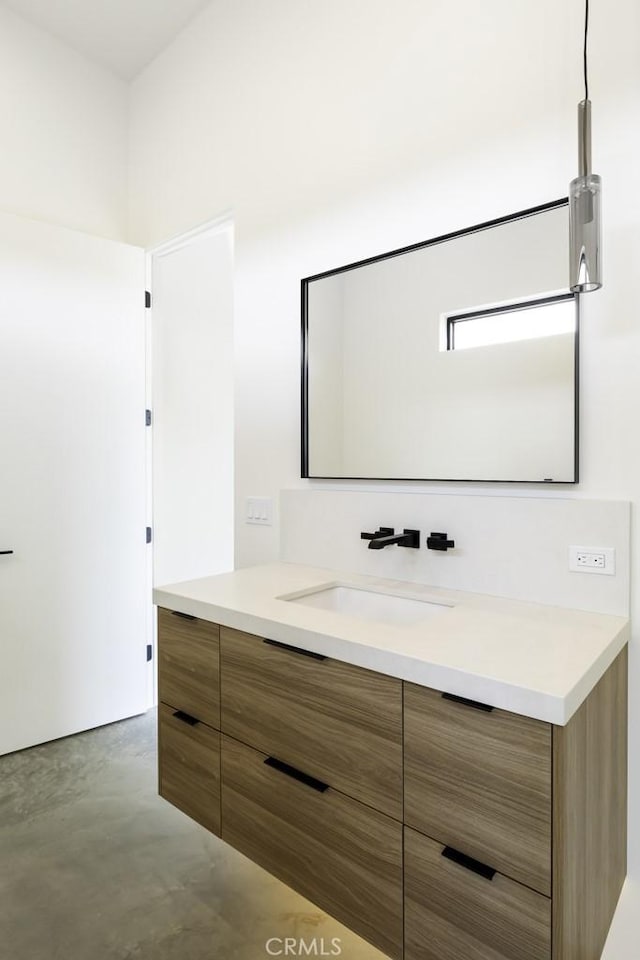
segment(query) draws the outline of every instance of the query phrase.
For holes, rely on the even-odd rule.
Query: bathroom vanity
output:
[[[626,619],[362,577],[345,578],[326,570],[275,564],[157,589],[159,649],[159,791],[164,798],[390,956],[410,960],[598,960],[626,873],[627,623]],[[425,603],[425,615],[401,624],[355,616],[313,605],[313,596],[337,587]]]

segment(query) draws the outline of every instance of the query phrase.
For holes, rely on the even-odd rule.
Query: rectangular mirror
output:
[[[578,298],[568,291],[568,205],[565,199],[302,280],[302,476],[316,478],[449,480],[570,483],[577,482]]]

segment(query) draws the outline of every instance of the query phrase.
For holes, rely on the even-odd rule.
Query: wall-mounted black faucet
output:
[[[382,527],[374,533],[361,532],[361,539],[369,540],[368,549],[381,550],[388,546],[395,544],[402,547],[415,548],[420,548],[420,531],[407,529],[405,528],[402,534],[395,534],[394,528]]]

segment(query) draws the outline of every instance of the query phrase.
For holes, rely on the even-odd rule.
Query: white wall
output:
[[[617,616],[628,616],[630,595],[629,568],[630,511],[628,502],[555,497],[473,496],[409,492],[347,490],[337,487],[320,489],[290,489],[281,491],[281,557],[283,561],[352,573],[515,599]],[[591,576],[568,571],[568,546],[588,543],[605,544],[615,550],[616,576]],[[398,530],[419,529],[422,549],[388,549],[373,552],[359,536],[362,531],[374,531],[382,524]],[[456,545],[446,552],[425,549],[425,540],[432,531],[445,532]]]
[[[69,227],[110,238],[124,240],[126,231],[126,188],[128,87],[105,69],[89,61],[53,37],[31,25],[0,4],[0,115],[2,119],[2,148],[0,152],[0,210]]]
[[[299,484],[299,280],[303,276],[561,196],[576,171],[576,103],[580,97],[582,0],[502,0],[443,2],[368,0],[216,0],[132,86],[131,238],[138,243],[156,242],[232,206],[236,214],[236,432],[237,562],[242,565],[277,556],[277,529],[242,524],[243,498],[250,493],[276,497],[280,488]],[[633,286],[640,257],[640,218],[633,163],[640,150],[640,8],[635,0],[614,0],[592,6],[591,85],[594,107],[594,162],[604,181],[605,288],[584,300],[582,332],[582,484],[569,495],[640,500],[640,445],[636,442],[640,359],[640,326]],[[631,863],[640,872],[640,646],[637,627],[631,655]],[[640,622],[640,590],[635,590],[632,611]],[[635,526],[634,548],[640,550],[640,533]]]

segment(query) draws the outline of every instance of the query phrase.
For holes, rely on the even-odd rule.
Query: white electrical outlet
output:
[[[578,552],[576,562],[578,567],[582,567],[604,569],[606,565],[605,562],[605,555],[601,553]]]
[[[615,548],[580,546],[569,546],[569,571],[606,575],[615,575]]]
[[[250,497],[246,501],[246,522],[251,524],[272,525],[273,519],[272,498]]]

